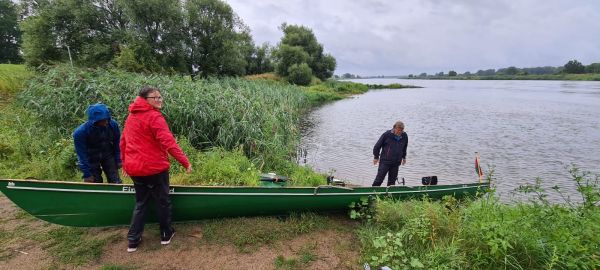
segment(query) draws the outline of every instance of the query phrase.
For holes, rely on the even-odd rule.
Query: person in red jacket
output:
[[[186,156],[178,145],[167,124],[165,119],[160,111],[164,102],[159,89],[146,86],[141,89],[135,100],[129,107],[129,114],[125,122],[120,142],[121,158],[124,172],[131,177],[134,183],[136,202],[127,238],[129,242],[127,252],[135,252],[141,241],[144,228],[144,219],[149,199],[153,198],[156,203],[157,215],[159,220],[161,236],[161,245],[169,244],[174,235],[175,231],[171,225],[171,202],[169,196],[169,173],[170,163],[168,157],[169,153],[186,169],[187,173],[191,173],[192,167]]]

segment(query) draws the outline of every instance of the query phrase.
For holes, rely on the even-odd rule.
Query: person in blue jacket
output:
[[[372,186],[380,186],[387,173],[388,176],[387,186],[394,185],[397,179],[400,164],[403,165],[406,163],[406,156],[408,141],[408,137],[404,130],[404,122],[398,121],[393,125],[393,129],[387,131],[382,134],[373,149],[374,158],[373,163],[375,165],[379,164],[378,171]]]
[[[76,128],[73,134],[74,141],[79,167],[83,174],[83,181],[88,182],[103,183],[102,172],[103,170],[108,183],[123,183],[119,177],[118,169],[122,166],[119,147],[120,137],[120,132],[118,123],[112,119],[108,107],[100,102],[87,108],[88,121]]]

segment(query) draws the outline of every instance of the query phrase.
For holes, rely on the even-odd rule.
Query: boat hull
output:
[[[172,217],[173,222],[184,222],[212,218],[243,216],[278,215],[307,211],[316,212],[347,211],[351,202],[358,202],[361,198],[371,196],[390,196],[396,199],[405,199],[426,196],[437,199],[450,195],[460,198],[467,196],[475,196],[484,192],[490,187],[486,184],[473,183],[469,184],[410,187],[406,186],[386,187],[367,187],[349,188],[333,186],[307,187],[240,187],[170,186],[170,194],[173,206]],[[48,222],[67,226],[88,227],[129,225],[135,201],[135,191],[133,185],[96,184],[71,182],[5,179],[0,179],[0,191],[18,206],[34,216]],[[155,210],[152,203],[147,215],[149,222],[156,222]]]

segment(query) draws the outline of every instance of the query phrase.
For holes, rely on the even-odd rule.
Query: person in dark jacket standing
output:
[[[167,124],[165,119],[160,111],[163,104],[163,98],[159,89],[147,86],[142,88],[135,100],[129,107],[129,114],[124,124],[123,135],[120,142],[124,172],[130,176],[134,183],[136,203],[127,237],[129,242],[127,252],[135,252],[141,241],[144,228],[144,219],[150,197],[155,201],[161,236],[161,245],[168,245],[176,232],[171,225],[171,202],[169,196],[169,173],[170,163],[167,155],[173,156],[190,174],[192,167],[186,156],[178,145]]]
[[[97,103],[88,107],[87,111],[88,121],[76,128],[73,134],[75,148],[79,167],[83,174],[83,178],[85,182],[103,183],[102,170],[106,176],[109,183],[122,183],[119,177],[118,170],[121,166],[121,162],[119,146],[120,136],[119,126],[117,122],[112,119],[107,106],[101,103]]]
[[[404,130],[404,123],[398,120],[394,125],[392,130],[388,130],[382,134],[373,149],[374,158],[373,163],[375,165],[379,164],[378,171],[372,186],[381,186],[381,185],[387,173],[388,177],[387,186],[393,185],[396,182],[398,174],[399,166],[405,164],[408,141],[408,137]]]

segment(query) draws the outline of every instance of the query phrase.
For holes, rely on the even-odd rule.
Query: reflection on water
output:
[[[478,181],[474,169],[474,153],[479,151],[484,172],[494,167],[498,190],[503,196],[524,183],[532,183],[536,177],[541,177],[547,188],[558,185],[573,196],[574,186],[565,167],[574,163],[583,169],[598,172],[600,163],[600,82],[516,81],[453,81],[372,79],[358,82],[373,84],[387,84],[396,82],[422,86],[426,88],[390,90],[376,90],[317,108],[304,119],[302,134],[302,148],[306,150],[306,163],[321,172],[335,171],[336,177],[361,185],[371,185],[377,168],[372,165],[372,148],[381,133],[390,128],[397,119],[404,121],[409,138],[407,165],[400,168],[399,177],[405,177],[408,185],[418,185],[422,176],[437,175],[441,183],[461,183]]]

